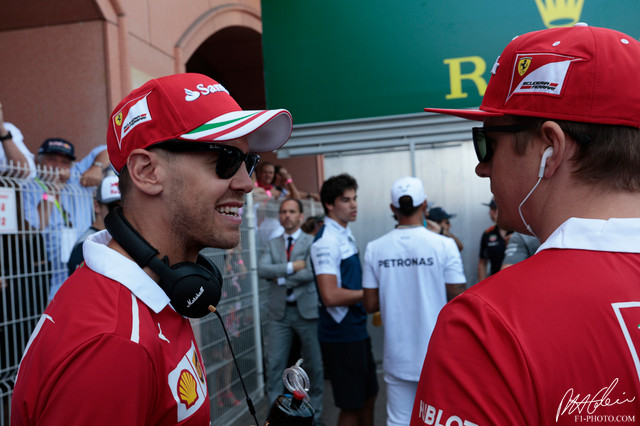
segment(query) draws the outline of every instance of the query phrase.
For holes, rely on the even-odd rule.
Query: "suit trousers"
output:
[[[288,367],[287,363],[294,332],[299,336],[301,343],[301,349],[303,360],[302,368],[307,372],[310,382],[309,396],[311,404],[315,411],[315,420],[319,421],[323,408],[322,404],[324,385],[324,380],[322,358],[318,337],[318,319],[309,320],[300,316],[297,306],[286,306],[284,317],[279,320],[270,319],[268,330],[267,355],[267,394],[271,404],[283,392],[284,388],[282,377],[284,369]]]

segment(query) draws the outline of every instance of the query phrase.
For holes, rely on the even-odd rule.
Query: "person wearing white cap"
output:
[[[435,325],[438,314],[446,303],[465,290],[466,282],[460,253],[453,239],[428,230],[423,224],[427,207],[427,200],[421,180],[414,177],[404,177],[395,181],[391,189],[391,210],[398,222],[395,228],[381,237],[368,243],[365,251],[363,272],[364,306],[368,313],[380,311],[385,332],[383,365],[387,394],[387,426],[405,425],[409,423],[421,369],[431,331]]]
[[[114,108],[108,123],[107,147],[111,164],[119,177],[122,208],[116,207],[105,218],[106,229],[89,236],[83,246],[85,261],[62,286],[45,311],[20,364],[12,400],[12,424],[83,425],[97,423],[115,425],[209,425],[211,417],[207,372],[189,320],[215,312],[222,293],[222,275],[212,261],[198,253],[205,247],[229,249],[239,244],[245,194],[253,190],[251,175],[259,159],[258,153],[276,150],[288,140],[292,129],[291,115],[285,110],[243,111],[222,85],[202,74],[186,73],[152,79],[130,93]]]
[[[640,41],[617,30],[579,25],[535,31],[514,37],[498,57],[479,109],[467,110],[425,109],[483,122],[471,135],[479,162],[475,169],[477,176],[488,178],[499,209],[497,223],[500,228],[536,236],[542,243],[534,255],[491,276],[467,290],[442,309],[427,349],[410,425],[523,425],[638,424],[640,416],[640,177]]]
[[[121,195],[118,186],[118,177],[113,175],[104,178],[96,189],[96,194],[94,198],[94,209],[95,219],[91,226],[78,238],[72,250],[67,264],[70,276],[74,272],[77,267],[83,262],[84,258],[82,248],[84,242],[88,236],[105,229],[104,219],[109,212],[115,207],[120,205]]]

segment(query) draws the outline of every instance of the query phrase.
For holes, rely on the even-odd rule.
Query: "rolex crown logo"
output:
[[[572,26],[578,22],[580,18],[584,2],[584,0],[535,0],[538,9],[544,24],[548,28]]]

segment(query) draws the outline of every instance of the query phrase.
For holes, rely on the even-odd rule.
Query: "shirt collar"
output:
[[[325,216],[325,225],[333,228],[338,231],[342,233],[350,233],[350,230],[348,226],[348,224],[345,228],[336,221],[328,216]]]
[[[338,222],[327,216],[325,216],[325,225],[332,229],[339,234],[344,236],[350,240],[355,242],[355,239],[348,225],[344,227],[338,223]]]
[[[286,231],[283,235],[283,236],[286,242],[289,236],[293,237],[293,241],[296,242],[302,232],[301,228],[299,228],[292,234],[287,234]]]
[[[612,218],[607,220],[597,219],[570,218],[557,228],[539,248],[538,252],[547,249],[555,248],[566,249],[577,249],[599,251],[634,253],[640,253],[640,218]]]
[[[83,250],[86,265],[94,271],[108,278],[115,280],[127,288],[139,299],[156,313],[161,311],[170,303],[170,299],[157,283],[148,275],[133,261],[107,246],[112,239],[107,230],[90,235],[84,243]]]

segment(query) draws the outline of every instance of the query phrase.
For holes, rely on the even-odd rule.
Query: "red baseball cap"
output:
[[[583,23],[579,23],[572,27],[555,28],[532,32],[514,38],[506,47],[496,62],[479,110],[457,110],[425,107],[425,111],[447,114],[480,121],[487,117],[509,115],[529,116],[581,122],[640,127],[640,42],[623,33],[606,28],[590,27]]]
[[[174,139],[219,144],[247,136],[250,152],[268,152],[279,148],[289,139],[292,129],[292,118],[290,113],[285,109],[249,111],[243,111],[222,85],[204,74],[186,73],[167,76],[151,80],[133,91],[116,106],[110,117],[107,138],[107,146],[110,160],[115,170],[119,173],[125,165],[131,151],[138,148],[146,148],[157,143]]]

